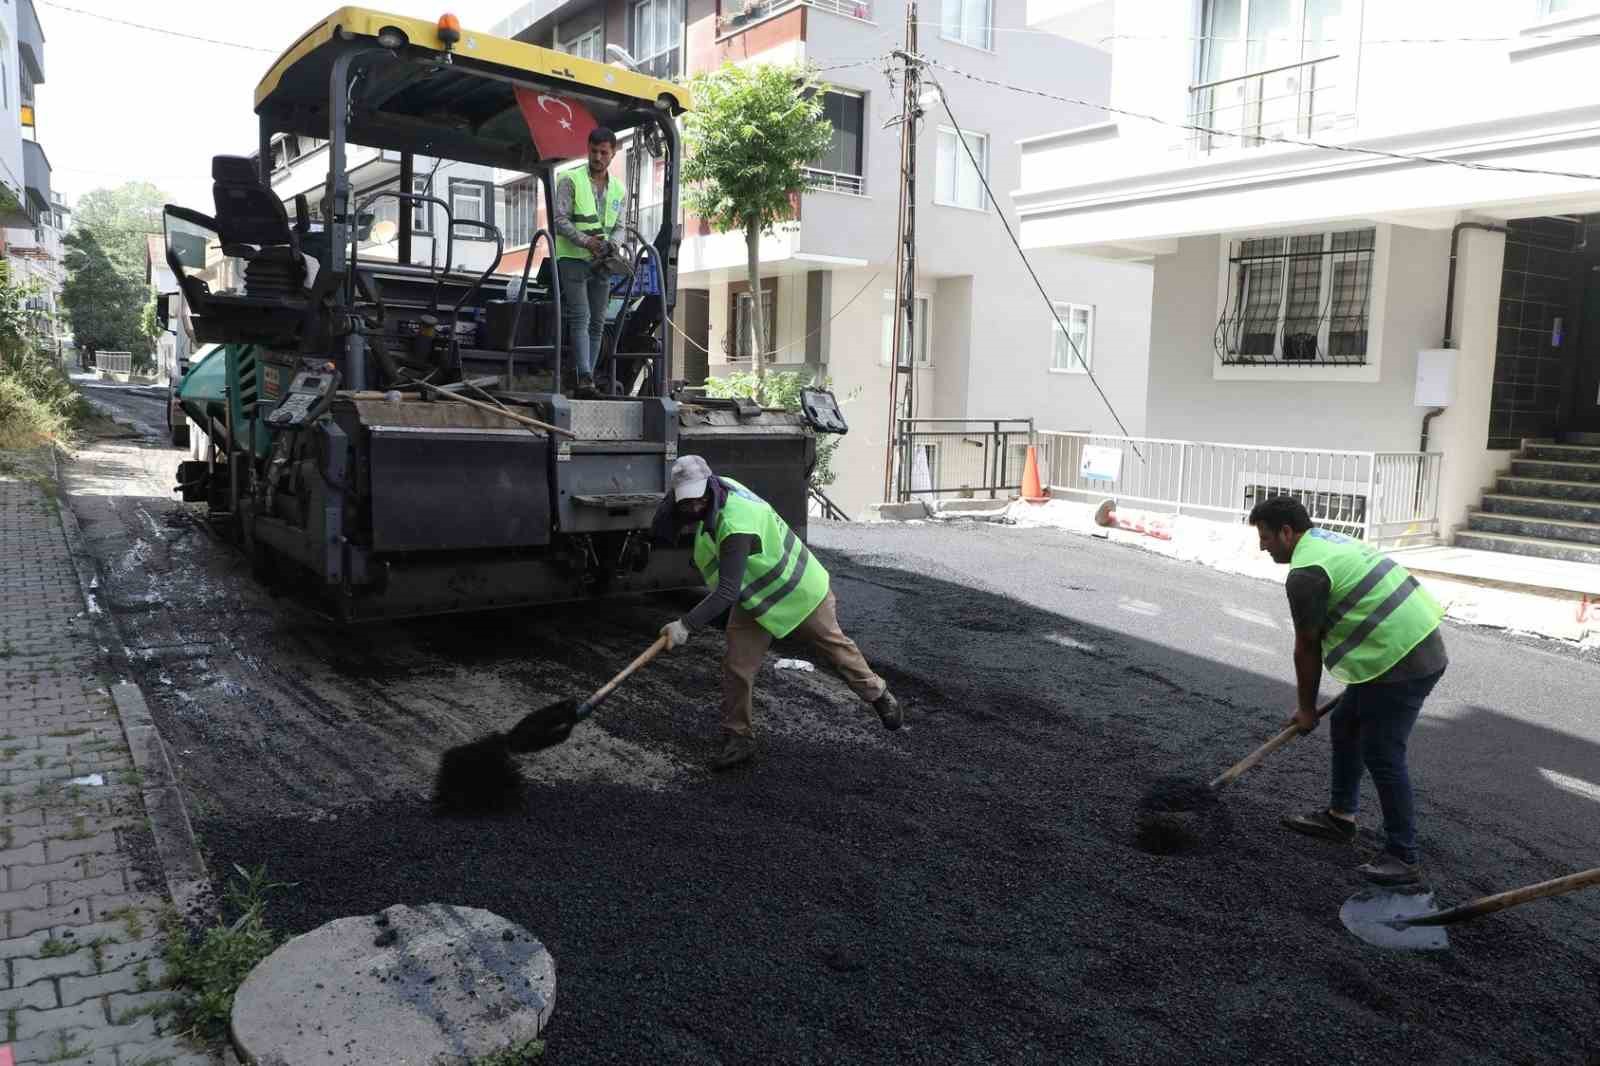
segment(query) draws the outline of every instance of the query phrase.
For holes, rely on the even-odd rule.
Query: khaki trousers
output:
[[[727,644],[723,675],[722,723],[725,733],[748,737],[753,736],[751,724],[754,679],[773,640],[772,635],[738,605],[732,609],[726,630]],[[816,649],[860,698],[870,703],[883,695],[887,688],[886,682],[872,671],[856,644],[840,629],[836,615],[836,601],[831,589],[826,597],[791,634]]]

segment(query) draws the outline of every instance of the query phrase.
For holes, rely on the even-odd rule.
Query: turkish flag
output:
[[[515,95],[540,159],[565,159],[587,156],[587,136],[599,123],[579,100],[549,94],[522,87],[515,87]]]

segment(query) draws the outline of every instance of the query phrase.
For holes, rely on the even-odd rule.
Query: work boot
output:
[[[889,731],[899,730],[903,723],[903,713],[900,705],[896,699],[886,688],[884,693],[871,703],[878,714],[883,725]]]
[[[579,375],[575,391],[575,398],[582,399],[596,399],[598,395],[592,375]]]
[[[711,769],[718,771],[727,770],[743,764],[752,759],[756,750],[754,738],[731,733],[727,738],[722,750],[710,763]]]
[[[1401,886],[1421,883],[1423,879],[1421,863],[1409,863],[1397,856],[1385,852],[1371,862],[1359,866],[1357,872],[1373,883],[1385,886]]]

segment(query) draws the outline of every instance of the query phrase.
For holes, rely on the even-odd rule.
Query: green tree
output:
[[[67,273],[62,295],[79,349],[90,353],[101,350],[128,351],[147,358],[150,351],[149,340],[141,325],[142,312],[148,298],[147,288],[142,279],[130,279],[120,271],[92,232],[75,229],[66,237],[64,263]]]
[[[815,376],[807,376],[797,372],[783,371],[763,376],[753,373],[734,373],[722,378],[711,378],[706,383],[706,395],[718,398],[745,397],[755,399],[764,406],[778,408],[788,411],[799,411],[801,407],[801,393],[805,388],[819,384],[823,388],[831,388],[831,379],[816,380]],[[831,434],[819,437],[817,444],[816,462],[809,479],[810,486],[820,489],[832,484],[837,479],[831,463],[843,437]],[[846,403],[860,395],[857,391],[842,402]]]
[[[686,160],[682,171],[689,209],[720,230],[744,232],[747,252],[747,277],[756,312],[749,315],[757,400],[762,400],[763,356],[768,349],[765,316],[759,313],[759,242],[761,235],[792,215],[791,198],[805,186],[804,168],[828,149],[833,126],[824,116],[821,98],[823,88],[808,68],[776,65],[726,66],[692,79],[695,107],[685,118]]]
[[[129,182],[114,189],[96,189],[82,197],[74,211],[74,229],[67,238],[65,264],[69,275],[62,293],[78,346],[85,351],[124,350],[131,352],[136,366],[150,366],[154,334],[145,311],[152,295],[145,280],[147,237],[162,233],[162,213],[166,198],[159,188],[147,182]]]

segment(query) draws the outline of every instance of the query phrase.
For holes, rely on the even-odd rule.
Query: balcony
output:
[[[856,196],[864,196],[864,177],[858,174],[844,173],[812,167],[806,167],[803,172],[807,190],[812,191],[824,191]]]
[[[52,201],[50,180],[52,169],[42,148],[36,141],[24,140],[23,145],[26,206],[29,217],[37,224],[39,219],[51,210]]]
[[[808,7],[863,21],[870,21],[872,17],[872,0],[749,0],[739,12],[720,16],[718,24],[718,35],[729,35],[798,7]],[[728,6],[736,6],[737,0]]]
[[[44,37],[32,0],[18,0],[18,47],[19,55],[33,83],[42,83],[46,80],[43,65]]]
[[[1261,146],[1278,137],[1305,138],[1354,121],[1344,104],[1352,97],[1336,82],[1339,55],[1330,56],[1194,85],[1190,89],[1189,124],[1205,128],[1192,133],[1189,144],[1197,155],[1206,155],[1220,149]]]

